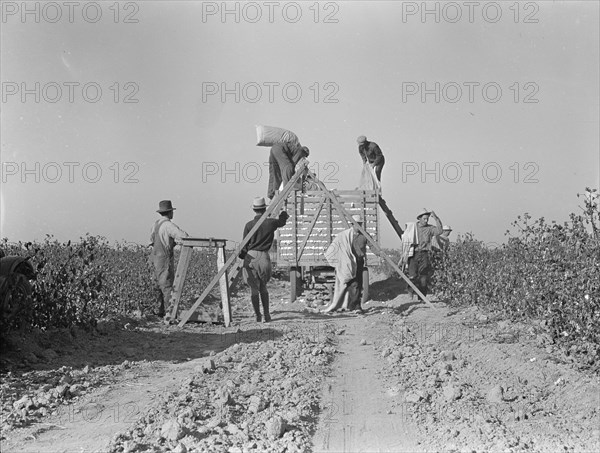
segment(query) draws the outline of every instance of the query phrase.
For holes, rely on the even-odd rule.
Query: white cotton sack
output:
[[[256,125],[257,142],[257,146],[272,146],[277,143],[283,143],[300,144],[298,137],[291,131],[281,128],[269,126]]]

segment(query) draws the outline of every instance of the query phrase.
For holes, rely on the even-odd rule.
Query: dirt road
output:
[[[3,375],[3,428],[2,451],[214,451],[417,452],[421,451],[584,452],[600,450],[600,386],[597,377],[579,369],[537,326],[509,323],[471,308],[454,311],[438,303],[435,309],[411,302],[399,280],[380,277],[371,286],[372,299],[364,316],[348,314],[321,315],[306,306],[304,299],[286,305],[288,282],[272,281],[273,323],[254,324],[245,300],[237,301],[236,324],[230,328],[189,325],[182,329],[162,326],[158,323],[130,323],[125,330],[106,327],[102,335],[66,339],[48,338],[18,352],[20,357],[29,356],[26,373],[14,353],[3,364],[13,370]]]

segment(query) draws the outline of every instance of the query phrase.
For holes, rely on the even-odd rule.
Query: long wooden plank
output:
[[[358,200],[361,201],[365,200],[369,205],[377,205],[378,201],[377,197],[366,194],[364,194],[357,190],[353,195],[340,196],[336,194],[334,194],[338,200],[341,204],[345,204],[355,202]],[[318,192],[310,195],[303,195],[298,192],[298,200],[303,200],[306,205],[317,203],[320,197]]]
[[[292,233],[293,237],[297,238],[297,199],[294,195],[293,200],[293,204],[292,227]],[[295,257],[294,262],[297,263],[298,259],[298,251],[297,242],[294,242],[294,253]],[[290,270],[290,279],[292,276],[292,270]],[[294,286],[295,288],[295,283]]]
[[[363,211],[362,206],[358,206],[359,203],[362,204],[362,201],[358,200],[351,203],[343,204],[345,203],[340,203],[347,211],[353,210],[359,212]],[[378,205],[374,203],[370,203],[366,205],[367,211],[374,213],[378,209]],[[311,205],[313,211],[318,208],[315,204]],[[334,209],[333,213],[337,216],[337,212]],[[305,211],[309,211],[308,209]]]
[[[196,238],[188,237],[186,238],[182,238],[182,245],[185,246],[202,247],[213,246],[218,247],[225,246],[227,241],[226,239],[204,238]]]
[[[229,286],[231,286],[234,280],[243,266],[243,260],[239,260],[234,263],[234,265],[227,271],[228,277],[228,282]]]
[[[171,296],[172,304],[172,309],[170,319],[176,319],[178,307],[183,290],[186,275],[188,270],[192,252],[192,247],[183,245],[181,249],[174,282],[173,289]],[[171,301],[164,301],[168,303]]]
[[[305,236],[311,229],[311,225],[309,223],[297,228],[295,236],[292,232],[285,232],[281,237],[283,241],[288,237],[292,238],[301,236]],[[324,236],[328,226],[325,222],[320,222],[312,227],[313,234],[319,234],[321,231]],[[334,229],[339,229],[340,231],[344,229],[344,224],[340,221],[332,225]],[[365,229],[376,230],[376,226],[370,226]]]
[[[227,274],[226,270],[219,280],[221,298],[222,302],[222,308],[224,319],[225,327],[229,327],[231,323],[231,315],[230,298]],[[224,267],[225,263],[225,247],[218,247],[217,254],[217,265],[219,271]]]
[[[369,203],[377,203],[377,197],[373,195],[361,194],[360,195],[355,193],[356,194],[350,194],[344,195],[334,194],[340,203],[344,204],[352,202],[362,201],[364,198]]]
[[[361,209],[353,208],[346,208],[347,211],[352,214],[358,214],[369,217],[376,217],[378,207]],[[298,215],[299,222],[307,222],[311,221],[314,215],[320,209],[311,209],[309,210],[305,210],[305,215]],[[320,221],[326,221],[323,217]]]
[[[386,215],[397,235],[402,239],[403,230],[398,223],[391,210],[388,206],[384,199],[380,196],[379,204]]]
[[[364,235],[373,251],[383,259],[385,259],[392,267],[420,297],[423,300],[431,307],[435,308],[426,296],[416,287],[391,258],[384,252],[383,252],[379,246],[372,238],[362,227],[361,225],[354,221],[354,219],[346,213],[344,208],[337,200],[334,195],[329,192],[322,182],[315,179],[315,181],[319,186],[325,192],[339,212],[348,217],[351,223],[357,227],[360,232]],[[312,173],[308,169],[309,174]]]
[[[179,327],[183,327],[190,317],[214,287],[221,277],[232,264],[236,260],[243,247],[248,243],[252,236],[259,228],[273,211],[284,201],[292,190],[295,184],[301,177],[305,171],[307,171],[305,162],[298,170],[283,190],[275,201],[270,204],[263,215],[242,241],[234,253],[229,258],[221,269],[217,273],[194,304],[191,309],[186,312],[182,317]]]
[[[358,190],[364,193],[370,197],[378,197],[378,192],[373,190],[351,189],[333,189],[329,191],[334,193],[336,197],[341,196],[351,195],[355,195]],[[311,195],[320,194],[322,190],[308,190],[303,193],[306,195]]]
[[[376,214],[374,213],[364,216],[361,210],[347,210],[348,214],[353,215],[358,214],[365,218],[365,221],[374,225],[377,218]],[[325,225],[329,223],[330,220],[334,222],[342,222],[343,218],[339,216],[335,215],[332,219],[327,219],[322,216],[318,217],[316,225],[321,224]],[[314,214],[312,217],[304,216],[302,218],[298,218],[298,227],[306,226],[310,225],[314,217]]]
[[[364,200],[366,207],[377,208],[379,202],[375,197],[371,200],[360,195],[358,195],[352,199],[348,200],[337,200],[343,205],[349,207],[353,204],[360,202],[361,205],[356,207],[361,208]],[[316,197],[312,197],[308,200],[305,199],[305,210],[314,209],[319,202],[320,198]]]

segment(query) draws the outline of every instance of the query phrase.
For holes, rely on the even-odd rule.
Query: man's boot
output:
[[[251,300],[253,308],[255,313],[256,319],[257,322],[261,322],[262,318],[261,319],[260,306],[259,295],[251,295]]]
[[[165,316],[165,311],[164,298],[162,290],[158,289],[157,296],[157,302],[158,308],[154,311],[154,315],[161,317],[161,318]]]
[[[428,279],[426,276],[422,276],[424,277],[421,277],[421,283],[419,288],[425,297],[428,293]]]
[[[408,288],[408,291],[411,297],[411,302],[413,299],[414,301],[415,295],[418,301],[419,297],[415,291],[410,285]],[[417,278],[410,278],[411,281],[420,291],[419,282]]]
[[[269,309],[269,297],[268,293],[263,293],[261,296],[263,308],[264,318],[264,322],[270,322],[271,320]]]

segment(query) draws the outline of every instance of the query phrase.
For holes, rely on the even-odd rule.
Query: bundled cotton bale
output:
[[[300,143],[298,137],[291,131],[281,128],[269,126],[256,125],[257,141],[257,146],[272,146],[277,143],[287,143],[299,145]]]
[[[380,190],[381,186],[373,168],[368,162],[364,162],[363,168],[359,184],[358,189],[363,190]]]

